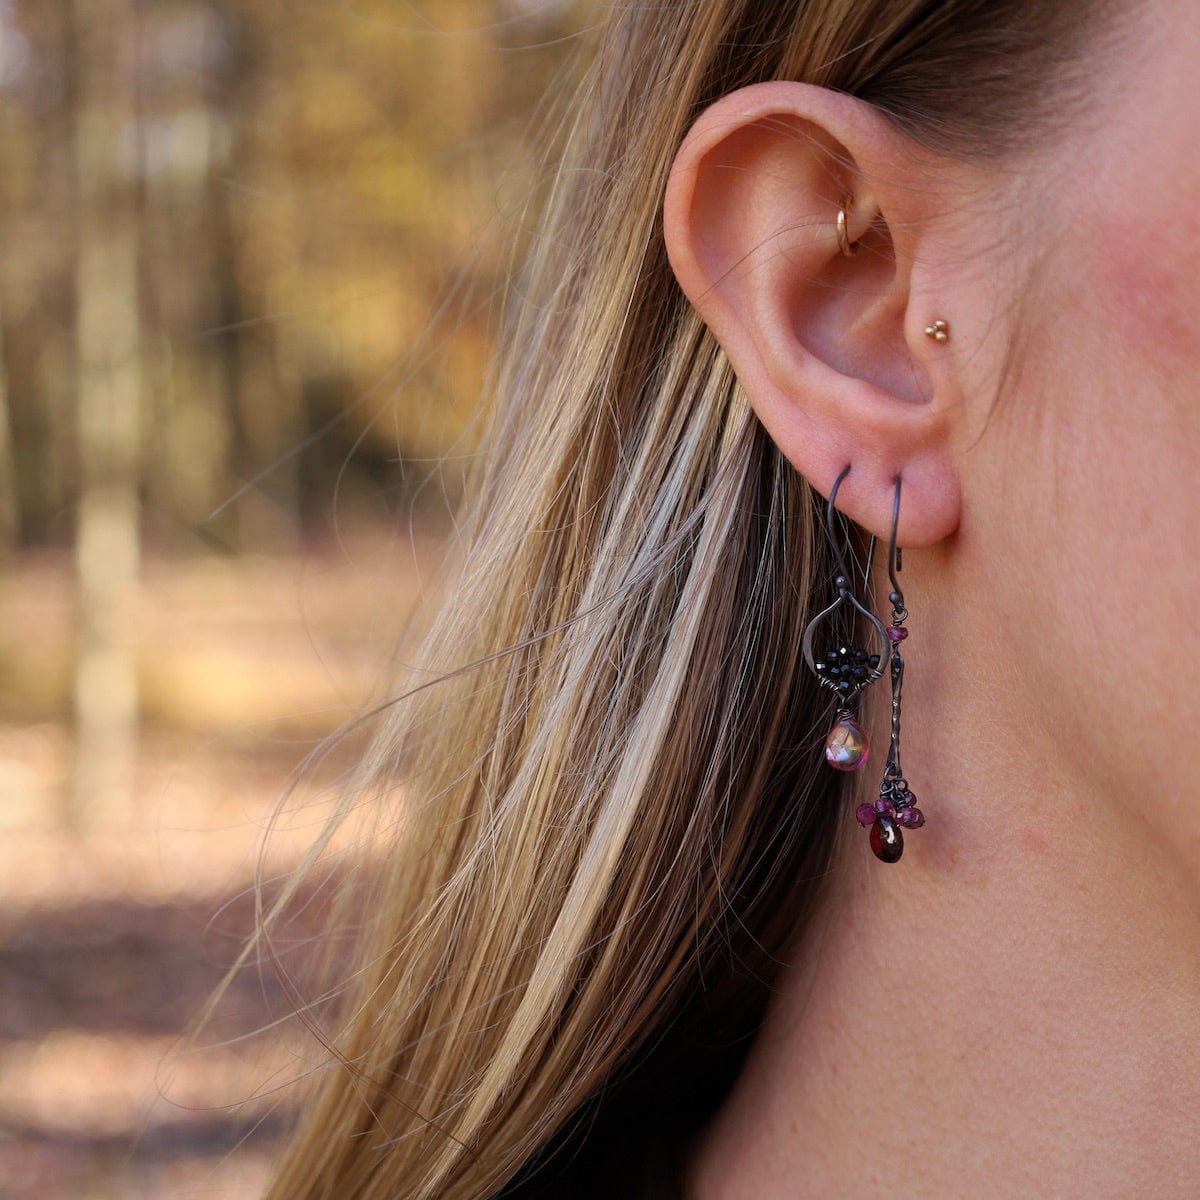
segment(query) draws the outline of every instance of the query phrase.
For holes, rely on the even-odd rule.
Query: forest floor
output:
[[[138,663],[144,719],[133,785],[121,803],[89,812],[70,805],[71,741],[67,719],[72,615],[69,561],[49,554],[13,563],[0,587],[0,987],[0,1196],[5,1200],[156,1200],[180,1197],[259,1198],[296,1101],[286,1084],[319,1062],[319,1047],[284,1020],[292,1008],[268,966],[248,965],[237,974],[215,1020],[193,1044],[190,1029],[254,926],[256,878],[271,883],[294,865],[314,835],[356,747],[350,740],[307,769],[303,759],[321,740],[386,692],[406,617],[436,572],[437,540],[376,535],[279,558],[148,560],[140,597]],[[318,902],[287,933],[303,955],[323,924]]]

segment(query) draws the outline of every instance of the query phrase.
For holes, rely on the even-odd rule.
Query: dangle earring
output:
[[[825,758],[832,768],[842,771],[856,771],[868,762],[870,751],[867,736],[856,715],[859,692],[883,676],[881,663],[888,653],[888,633],[881,621],[858,600],[851,589],[850,575],[835,525],[837,492],[851,468],[848,464],[837,478],[829,494],[826,518],[826,530],[838,570],[835,581],[838,597],[810,621],[803,634],[801,654],[822,685],[834,691],[838,697],[838,707],[824,747]],[[850,630],[856,623],[856,614],[866,619],[878,641],[878,654],[839,640],[818,658],[814,652],[815,635],[821,625],[835,616],[844,605],[850,609]],[[872,537],[866,573],[868,581],[875,542]]]
[[[902,479],[896,477],[892,522],[888,551],[888,573],[892,588],[888,598],[892,607],[891,624],[885,631],[890,644],[890,670],[892,694],[890,747],[878,798],[874,803],[863,803],[857,808],[856,819],[861,825],[870,827],[870,845],[877,858],[890,864],[898,861],[903,851],[903,829],[916,829],[924,825],[925,819],[903,774],[900,760],[901,698],[904,670],[904,662],[898,646],[909,636],[904,622],[909,616],[896,574],[902,569],[901,552],[896,543]]]

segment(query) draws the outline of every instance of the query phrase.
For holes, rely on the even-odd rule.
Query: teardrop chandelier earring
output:
[[[856,771],[868,762],[870,751],[867,735],[858,718],[858,698],[863,689],[883,676],[881,664],[889,652],[888,632],[879,618],[859,601],[852,590],[850,573],[836,526],[836,499],[838,491],[851,468],[848,464],[837,478],[829,494],[826,517],[826,531],[838,571],[835,581],[837,598],[809,622],[803,634],[802,653],[805,661],[823,686],[835,692],[838,702],[832,726],[825,741],[824,754],[828,764],[838,771]],[[838,631],[836,618],[842,609],[849,609],[848,632],[828,644],[828,648],[819,653],[813,649],[819,631],[827,624],[834,633]],[[877,653],[851,643],[858,616],[864,618],[877,641]],[[868,581],[875,543],[872,537],[866,571]]]
[[[892,696],[890,745],[878,799],[873,803],[863,803],[857,808],[856,819],[861,825],[870,827],[870,842],[873,853],[883,862],[895,863],[903,852],[903,829],[916,829],[924,825],[925,819],[903,773],[900,761],[901,697],[905,664],[898,647],[908,636],[907,626],[908,612],[897,576],[902,567],[901,550],[896,546],[902,480],[898,474],[895,481],[893,512],[888,551],[888,573],[892,589],[888,597],[892,607],[891,624],[885,631],[890,647],[890,669]]]

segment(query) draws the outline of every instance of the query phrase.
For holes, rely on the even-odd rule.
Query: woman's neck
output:
[[[953,668],[936,646],[921,656],[914,627],[905,692],[905,767],[929,824],[906,835],[905,856],[894,866],[875,861],[858,826],[848,829],[822,910],[781,972],[777,994],[739,1082],[694,1150],[688,1184],[689,1200],[793,1200],[957,1197],[1196,1197],[1200,1171],[1200,909],[1193,877],[1121,797],[1095,795],[1052,738],[1035,736],[1012,682]],[[874,744],[887,745],[877,701]],[[940,644],[948,655],[957,639],[947,626]]]

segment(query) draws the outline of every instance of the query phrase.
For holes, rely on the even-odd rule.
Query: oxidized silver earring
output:
[[[924,825],[925,819],[905,778],[900,764],[901,697],[905,664],[898,647],[909,635],[905,623],[909,615],[897,577],[902,565],[901,552],[896,543],[902,480],[898,474],[896,478],[891,530],[888,551],[888,571],[892,589],[888,597],[892,607],[891,624],[885,631],[890,647],[890,668],[892,693],[890,746],[878,799],[873,803],[863,803],[857,809],[856,818],[861,825],[870,827],[870,845],[877,858],[890,863],[898,861],[903,851],[903,829],[916,829]]]
[[[825,741],[824,754],[829,766],[841,771],[857,771],[867,763],[870,753],[869,741],[857,715],[858,696],[863,689],[883,676],[881,664],[887,656],[889,647],[888,632],[879,618],[858,600],[851,587],[851,577],[836,526],[836,499],[838,491],[851,468],[848,464],[837,478],[829,494],[826,517],[826,530],[838,570],[835,580],[837,598],[809,622],[803,634],[802,655],[823,686],[833,690],[839,699],[833,723]],[[817,632],[827,622],[837,629],[835,617],[843,607],[849,610],[850,621],[846,632],[819,654],[814,649]],[[865,618],[878,643],[876,653],[850,642],[858,617]],[[866,572],[868,581],[875,542],[872,537]]]

